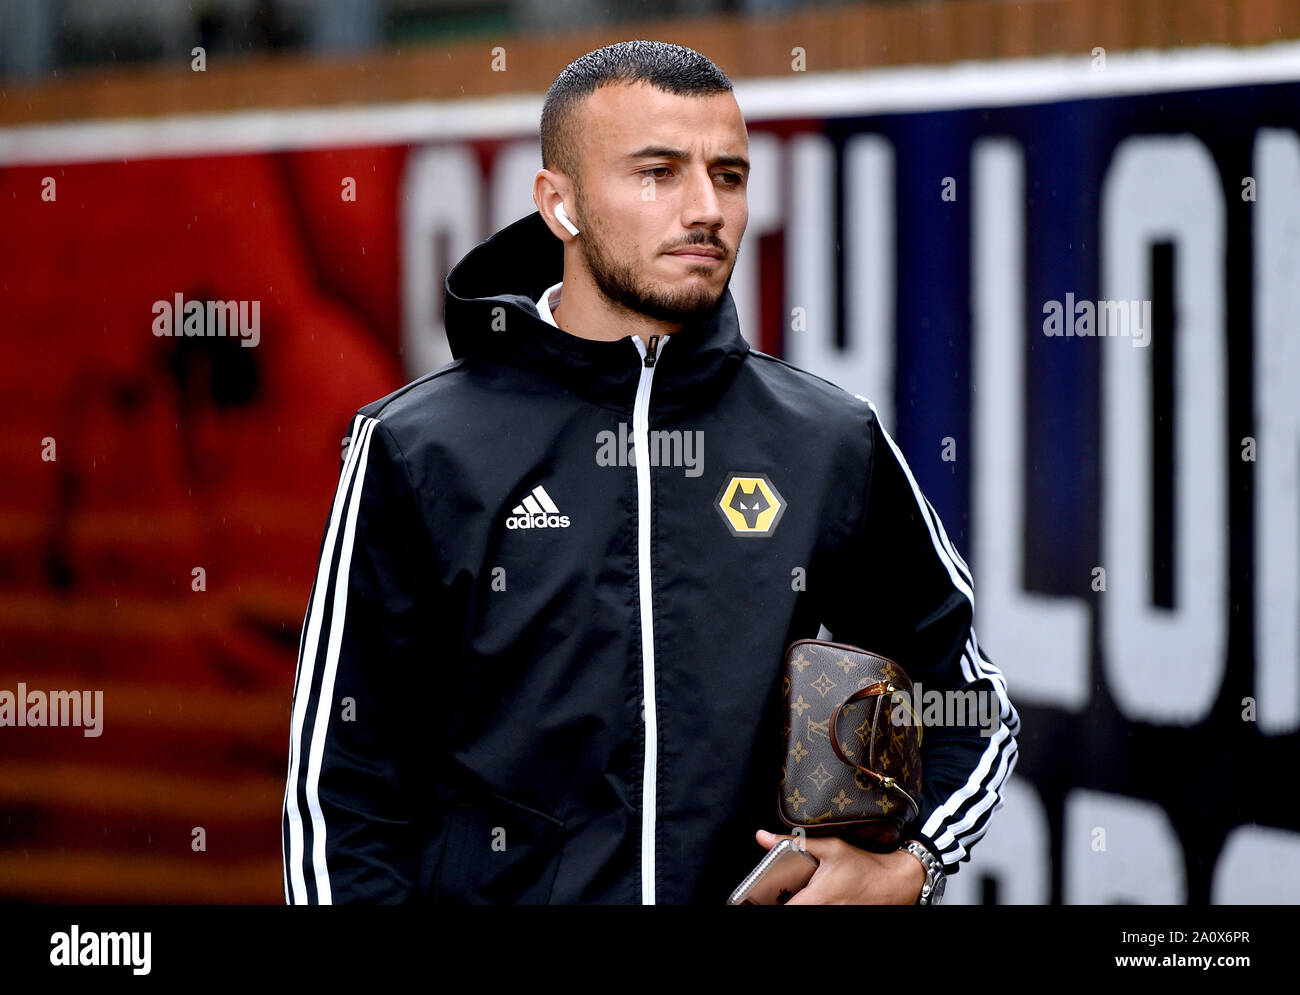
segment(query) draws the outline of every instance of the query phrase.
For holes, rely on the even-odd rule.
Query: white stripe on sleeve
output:
[[[305,904],[308,900],[305,872],[304,828],[298,801],[298,792],[304,728],[311,697],[325,606],[331,585],[330,567],[334,558],[346,499],[354,481],[363,479],[364,465],[358,469],[363,449],[354,444],[349,449],[347,462],[342,470],[336,491],[300,641],[299,665],[296,673],[291,726],[289,767],[285,799],[285,816],[288,824],[287,889],[291,887],[293,904]],[[367,428],[375,422],[359,414],[350,433],[355,441],[358,430]],[[345,585],[347,562],[340,563]]]

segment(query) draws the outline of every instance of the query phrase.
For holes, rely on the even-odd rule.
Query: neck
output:
[[[559,328],[569,334],[594,340],[611,341],[634,335],[647,344],[650,337],[671,335],[681,330],[683,323],[659,320],[611,301],[597,288],[585,272],[579,275],[566,266],[561,300],[551,314]]]

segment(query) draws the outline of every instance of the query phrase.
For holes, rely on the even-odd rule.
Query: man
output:
[[[995,729],[966,724],[925,729],[921,816],[906,828],[913,847],[878,855],[836,839],[807,840],[822,866],[791,903],[915,903],[954,870],[985,831],[1016,760],[1017,717],[1001,675],[975,641],[971,576],[869,402],[746,345],[728,286],[747,221],[748,135],[729,81],[707,58],[682,47],[636,40],[596,50],[567,67],[548,92],[541,123],[543,165],[532,189],[539,210],[477,245],[446,278],[446,328],[456,361],[361,409],[354,418],[301,639],[284,815],[285,887],[288,902],[721,903],[772,844],[782,763],[781,667],[787,644],[820,633],[892,657],[927,688],[973,690],[995,701]]]

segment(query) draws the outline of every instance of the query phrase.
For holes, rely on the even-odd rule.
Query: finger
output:
[[[787,839],[794,840],[800,842],[807,840],[807,837],[803,834],[785,834],[773,833],[769,831],[760,829],[756,831],[756,838],[760,844],[769,847]]]
[[[757,840],[765,849],[769,850],[783,840],[793,840],[799,848],[821,861],[834,857],[838,849],[835,844],[843,842],[834,837],[822,838],[812,838],[794,834],[777,834],[762,830],[758,830],[755,835]]]
[[[764,847],[769,849],[784,840],[793,840],[802,844],[806,839],[803,835],[789,834],[779,834],[760,829],[756,831],[755,838]]]

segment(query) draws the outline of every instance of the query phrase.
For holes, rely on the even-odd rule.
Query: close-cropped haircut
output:
[[[583,55],[561,71],[547,92],[540,120],[540,139],[543,168],[560,172],[579,182],[576,137],[578,112],[583,101],[600,86],[624,83],[645,83],[665,92],[680,95],[704,96],[733,91],[732,82],[711,60],[690,48],[660,41],[633,40],[611,44]]]

